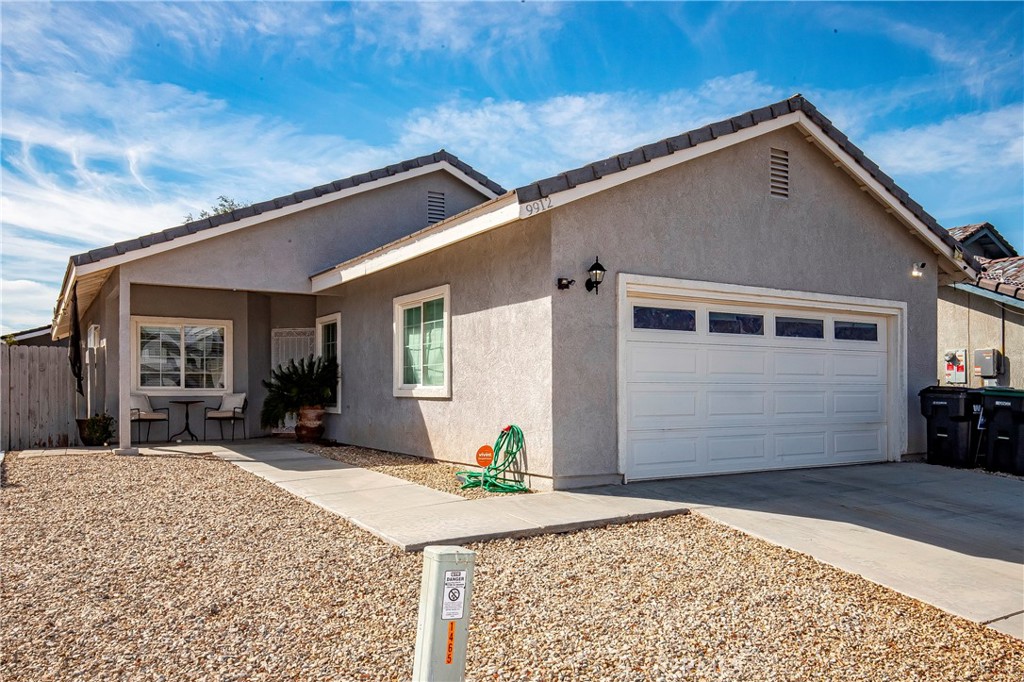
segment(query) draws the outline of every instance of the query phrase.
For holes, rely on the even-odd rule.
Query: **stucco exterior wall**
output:
[[[490,232],[393,268],[332,289],[318,300],[318,315],[341,312],[342,403],[340,415],[329,415],[327,436],[343,442],[456,462],[471,463],[480,444],[493,444],[501,428],[510,423],[519,424],[526,436],[525,464],[533,488],[551,486],[551,297],[555,286],[550,270],[550,225],[544,216]],[[450,399],[421,399],[393,396],[393,298],[445,284],[450,284],[452,393]]]
[[[973,354],[975,350],[994,348],[1004,353],[1004,373],[997,379],[998,385],[1024,388],[1024,310],[1016,307],[1005,306],[985,297],[949,287],[940,287],[937,305],[938,325],[938,344],[936,356],[936,371],[941,383],[946,386],[945,367],[942,357],[947,350],[967,349],[967,387],[981,387],[983,379],[973,376]]]
[[[444,191],[446,198],[446,213],[453,215],[479,203],[486,198],[445,172],[439,171],[342,199],[264,223],[152,256],[125,266],[133,283],[158,284],[271,292],[309,293],[311,275],[427,226],[427,190]]]
[[[934,382],[936,318],[936,257],[818,150],[795,131],[787,128],[552,210],[552,274],[585,281],[587,269],[597,255],[609,272],[597,297],[580,286],[553,295],[553,453],[556,477],[571,486],[618,472],[617,393],[616,276],[621,272],[900,301],[907,302],[909,453],[924,450],[924,423],[917,406],[917,390]],[[790,151],[790,198],[784,200],[768,196],[769,147]],[[908,274],[914,261],[928,263],[923,280],[912,280]]]

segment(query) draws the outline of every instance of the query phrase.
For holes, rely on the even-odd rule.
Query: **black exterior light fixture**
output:
[[[913,278],[918,279],[923,278],[924,274],[924,270],[926,266],[926,262],[920,262],[918,263],[914,263],[912,268],[911,275]]]
[[[588,270],[590,277],[585,284],[586,290],[589,291],[594,291],[595,295],[599,293],[598,290],[599,286],[603,280],[606,270],[596,257],[595,262]]]

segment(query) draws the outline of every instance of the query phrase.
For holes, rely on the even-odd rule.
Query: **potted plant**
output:
[[[107,445],[113,437],[115,419],[105,411],[102,415],[98,413],[91,417],[76,419],[81,443],[86,446],[96,446]]]
[[[268,391],[260,413],[262,427],[267,428],[282,426],[287,415],[296,415],[298,422],[295,429],[297,441],[304,443],[312,443],[320,439],[324,433],[323,418],[325,411],[323,406],[331,397],[338,384],[338,365],[335,359],[312,356],[296,361],[291,360],[272,370],[270,379],[262,382]]]

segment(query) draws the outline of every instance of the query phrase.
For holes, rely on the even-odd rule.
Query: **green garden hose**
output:
[[[512,424],[504,428],[499,435],[494,446],[494,459],[482,472],[476,471],[458,471],[456,475],[464,481],[462,489],[479,487],[489,492],[514,493],[528,492],[528,488],[523,484],[507,475],[508,470],[515,462],[519,452],[524,448],[524,438],[522,430],[516,425]]]

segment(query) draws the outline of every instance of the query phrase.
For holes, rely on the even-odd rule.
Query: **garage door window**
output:
[[[873,323],[846,321],[836,321],[834,327],[835,340],[873,341],[874,342],[878,340],[877,325]]]
[[[694,310],[634,306],[633,311],[634,320],[633,325],[635,329],[644,329],[678,331],[696,331],[696,314]]]
[[[820,339],[824,339],[824,321],[819,319],[788,317],[779,316],[775,318],[776,336],[781,337],[787,337]]]
[[[764,336],[763,315],[737,313],[717,312],[711,311],[709,315],[709,331],[713,333],[750,335]]]

